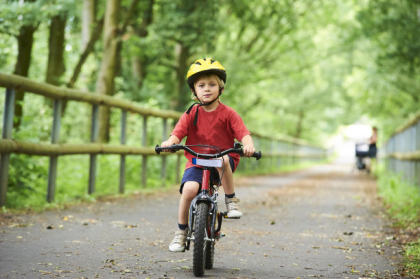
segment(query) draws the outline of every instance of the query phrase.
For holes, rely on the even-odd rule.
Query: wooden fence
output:
[[[420,111],[413,118],[400,128],[396,130],[387,142],[385,146],[386,164],[387,169],[393,172],[401,175],[403,179],[409,183],[420,187]]]
[[[98,154],[120,154],[119,192],[123,193],[125,189],[126,155],[137,155],[142,157],[141,183],[146,186],[147,180],[147,162],[148,156],[156,156],[153,146],[149,146],[147,140],[149,131],[148,126],[148,118],[153,117],[162,119],[162,139],[168,138],[169,120],[174,124],[179,118],[182,113],[174,111],[145,108],[131,102],[112,97],[94,94],[89,92],[59,87],[47,84],[35,82],[23,77],[0,73],[0,87],[6,88],[4,105],[2,138],[0,142],[1,163],[0,168],[0,206],[5,204],[7,191],[10,153],[15,153],[46,156],[50,158],[49,165],[47,195],[47,202],[54,201],[57,173],[57,163],[59,156],[77,154],[88,154],[90,157],[88,187],[88,194],[95,193],[95,182]],[[53,100],[53,117],[50,143],[36,143],[13,139],[12,133],[14,112],[15,94],[15,89],[21,89],[28,93],[36,94]],[[317,160],[325,158],[326,154],[325,150],[319,147],[311,145],[303,141],[285,137],[279,138],[268,137],[252,132],[257,147],[263,151],[266,164],[288,164],[303,160]],[[64,101],[73,101],[87,103],[91,105],[92,110],[91,114],[90,143],[77,144],[65,143],[60,143],[61,109]],[[99,105],[121,110],[120,135],[120,145],[114,145],[97,143],[99,125],[98,120]],[[142,142],[137,146],[126,146],[127,112],[139,115],[143,118],[142,133]],[[162,153],[161,177],[165,178],[167,173],[166,164],[166,156],[177,156],[176,170],[176,181],[179,181],[181,153],[172,154]],[[256,163],[247,162],[243,164],[243,169],[254,168]]]

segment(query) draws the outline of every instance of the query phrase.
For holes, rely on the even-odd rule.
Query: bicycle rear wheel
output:
[[[207,203],[202,202],[197,205],[196,214],[194,222],[194,238],[193,261],[193,271],[195,276],[203,276],[205,269],[205,257],[207,253],[206,250],[207,246],[207,242],[205,239],[207,234],[207,230],[208,216],[209,207]]]

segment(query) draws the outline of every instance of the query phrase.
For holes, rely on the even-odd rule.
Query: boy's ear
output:
[[[222,94],[224,90],[224,87],[219,89],[219,94]]]

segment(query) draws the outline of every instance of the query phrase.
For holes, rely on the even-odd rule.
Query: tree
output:
[[[163,0],[159,2],[157,17],[154,26],[155,32],[159,35],[159,39],[165,48],[160,48],[161,52],[161,57],[159,64],[165,67],[172,73],[173,79],[169,86],[169,90],[173,92],[171,95],[172,99],[171,108],[184,111],[186,104],[191,101],[189,91],[186,85],[185,78],[188,67],[192,60],[211,52],[215,47],[217,36],[223,28],[219,14],[220,2],[207,0],[203,1],[185,0]]]
[[[103,40],[104,48],[101,65],[96,84],[96,94],[112,96],[114,92],[114,86],[115,68],[117,60],[117,53],[119,36],[118,35],[118,27],[120,8],[120,0],[107,0],[106,5],[106,9],[104,21],[104,25]],[[110,112],[108,107],[101,107],[99,111],[99,142],[107,142],[109,139],[109,122]]]
[[[63,12],[52,17],[50,24],[49,31],[49,52],[47,64],[46,82],[54,85],[58,85],[62,84],[62,76],[65,72],[64,50],[65,46],[65,31],[67,16],[66,12]]]

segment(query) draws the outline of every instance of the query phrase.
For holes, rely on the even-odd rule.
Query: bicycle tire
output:
[[[194,222],[194,238],[193,261],[193,269],[194,275],[198,277],[204,275],[205,268],[206,242],[205,238],[206,236],[206,232],[208,219],[208,215],[209,207],[207,203],[202,202],[197,205],[196,214]]]
[[[211,241],[207,241],[205,245],[206,245],[205,250],[205,268],[208,269],[212,269],[213,267],[214,260],[215,242]]]

